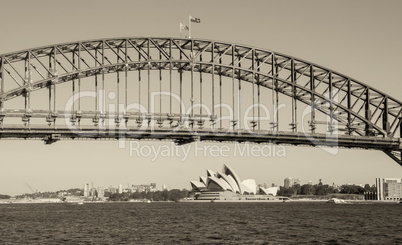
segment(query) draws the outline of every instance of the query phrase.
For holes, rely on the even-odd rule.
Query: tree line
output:
[[[15,198],[18,199],[22,199],[26,198],[30,199],[47,198],[56,198],[60,197],[60,193],[63,193],[67,195],[68,196],[83,196],[83,190],[79,188],[74,188],[66,190],[61,190],[54,192],[49,191],[45,192],[25,193],[26,194],[16,195]]]
[[[366,192],[375,192],[377,187],[367,184],[363,187],[356,185],[343,185],[339,187],[330,186],[327,184],[314,184],[316,185],[306,184],[302,185],[296,184],[291,187],[287,188],[281,186],[278,191],[277,195],[282,196],[286,196],[288,197],[296,195],[322,195],[320,196],[331,194],[357,194],[362,195]]]
[[[137,200],[145,200],[145,199],[153,201],[177,201],[181,199],[189,196],[189,191],[185,189],[181,190],[177,189],[173,189],[171,190],[167,190],[151,192],[144,192],[146,191],[140,192],[128,193],[111,193],[105,192],[105,197],[109,197],[108,201],[128,201],[132,199]]]
[[[145,200],[145,199],[153,201],[178,201],[178,200],[189,196],[189,191],[185,189],[182,190],[178,189],[173,189],[171,190],[167,190],[151,192],[137,192],[131,193],[127,192],[119,194],[120,193],[111,193],[106,190],[104,196],[110,198],[107,200],[114,201],[128,201],[132,199],[137,200]],[[19,199],[28,198],[32,199],[45,198],[56,198],[60,197],[59,193],[67,193],[66,196],[83,196],[83,190],[78,188],[73,188],[75,189],[63,190],[55,192],[40,192],[27,194],[17,195],[16,198]],[[0,199],[9,199],[11,196],[4,195],[0,195]]]

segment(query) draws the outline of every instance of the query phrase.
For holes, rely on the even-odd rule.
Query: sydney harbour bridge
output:
[[[140,140],[144,139],[171,140],[180,145],[196,141],[215,142],[244,142],[369,149],[381,150],[402,166],[402,103],[397,99],[359,81],[325,67],[297,58],[268,50],[231,43],[207,40],[182,38],[156,38],[141,37],[92,40],[53,45],[0,55],[0,139],[41,139],[47,144],[66,139],[121,139]]]

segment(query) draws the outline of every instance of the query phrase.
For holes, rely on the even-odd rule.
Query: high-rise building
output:
[[[84,197],[89,197],[89,184],[85,184],[84,187]]]
[[[96,198],[97,196],[97,191],[95,187],[92,187],[90,192],[91,194],[92,199]]]
[[[116,193],[117,192],[117,188],[116,188],[112,186],[111,185],[108,189],[108,191],[112,194]]]
[[[92,187],[90,191],[92,199],[100,199],[104,198],[105,191],[103,187],[104,186],[99,186],[101,187]]]
[[[297,184],[301,185],[299,184],[301,183],[300,179],[294,179],[290,177],[286,177],[288,178],[285,178],[284,182],[284,186],[285,188],[289,188]]]
[[[101,185],[101,187],[98,187],[97,190],[97,197],[100,198],[104,198],[104,189]]]
[[[292,178],[290,177],[288,177],[284,179],[284,187],[287,188],[291,187],[292,185]]]
[[[146,184],[136,185],[132,185],[133,192],[152,192],[157,191],[156,187],[156,183],[152,183],[148,185]]]
[[[119,194],[122,194],[123,192],[123,188],[122,184],[119,184],[118,191]]]
[[[398,201],[402,200],[402,178],[376,178],[377,196],[377,200],[389,200]]]

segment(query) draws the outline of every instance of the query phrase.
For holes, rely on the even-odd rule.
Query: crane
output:
[[[26,184],[32,192],[34,194],[37,192],[35,191],[34,190],[27,182]]]
[[[37,189],[35,192],[34,190],[27,182],[26,184],[30,190],[31,190],[33,194],[32,198],[35,199],[37,198]]]

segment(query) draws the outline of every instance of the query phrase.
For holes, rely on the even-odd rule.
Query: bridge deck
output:
[[[157,128],[144,130],[136,128],[130,128],[117,130],[113,129],[102,129],[84,126],[79,129],[40,127],[10,127],[0,129],[0,139],[40,139],[44,140],[51,139],[55,141],[62,139],[97,139],[101,138],[110,139],[116,139],[139,140],[143,139],[166,140],[172,140],[179,144],[197,141],[224,142],[240,142],[263,143],[316,146],[374,149],[379,150],[402,150],[402,145],[401,140],[396,138],[340,135],[294,133],[290,132],[258,131],[251,131],[243,130],[235,131],[202,129],[195,129],[191,130],[185,129]]]

